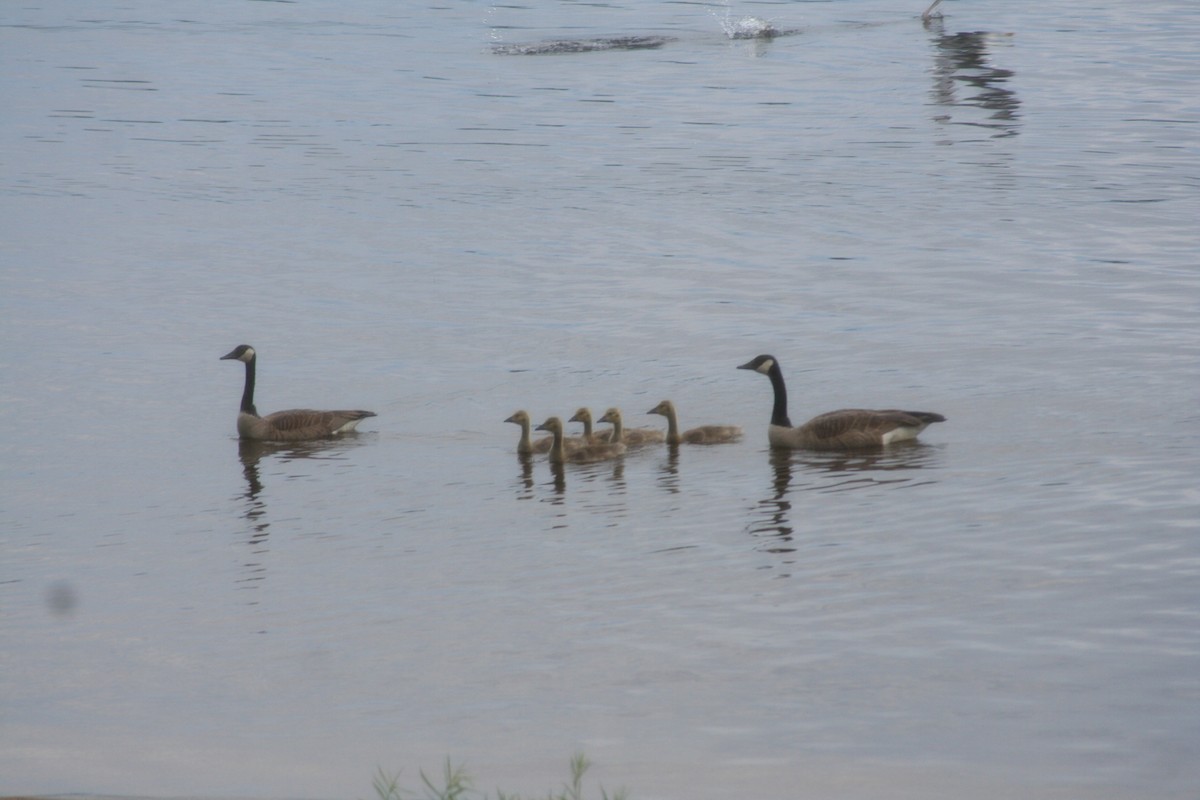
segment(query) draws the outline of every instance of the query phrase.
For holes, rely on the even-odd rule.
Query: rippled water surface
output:
[[[641,798],[1192,798],[1200,781],[1200,334],[1196,220],[1200,218],[1200,9],[1191,2],[944,2],[945,18],[922,26],[918,4],[875,0],[816,3],[152,3],[9,3],[0,10],[3,94],[0,491],[0,793],[365,798],[378,766],[412,786],[450,755],[488,789],[540,793],[559,784],[571,752],[586,751],[598,781]],[[688,424],[734,422],[747,430],[736,445],[642,449],[617,462],[553,471],[542,457],[521,461],[508,415],[524,407],[536,418],[620,405],[630,426],[662,426],[644,411],[669,396]],[[918,408],[946,415],[916,445],[857,455],[768,452],[769,383],[735,367],[761,352],[776,354],[789,381],[793,420],[841,406]],[[379,413],[353,438],[304,445],[240,447],[234,429],[242,367],[217,358],[244,341],[259,349],[258,408],[369,408]],[[780,36],[731,39],[766,24]]]

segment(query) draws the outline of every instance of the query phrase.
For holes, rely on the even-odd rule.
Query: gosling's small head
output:
[[[750,361],[737,367],[739,369],[746,369],[755,371],[764,374],[768,374],[776,366],[776,360],[772,355],[763,354],[756,357]]]
[[[530,424],[530,417],[526,410],[518,410],[503,421],[507,423],[512,423],[520,425],[526,425]]]
[[[248,363],[254,360],[256,354],[254,349],[250,346],[246,344],[241,344],[218,360],[237,360]]]
[[[599,418],[598,422],[605,423],[615,424],[621,420],[621,413],[619,409],[615,407],[608,408],[603,416]]]
[[[536,428],[536,430],[545,431],[552,433],[561,433],[563,428],[563,424],[560,418],[556,416],[551,416]]]
[[[664,400],[646,413],[667,416],[674,410],[673,403],[669,400]]]
[[[568,421],[582,423],[592,423],[592,418],[589,407],[580,407]]]

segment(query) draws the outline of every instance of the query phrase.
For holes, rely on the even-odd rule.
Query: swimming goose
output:
[[[681,433],[678,428],[677,413],[674,404],[669,400],[663,400],[647,413],[665,416],[668,423],[668,431],[666,437],[666,443],[674,445],[682,443],[701,444],[712,444],[734,442],[742,437],[742,427],[730,425],[705,425],[690,429]]]
[[[520,454],[548,453],[553,445],[553,436],[541,437],[535,440],[531,440],[531,418],[525,410],[519,410],[503,421],[521,426],[521,435],[516,450]],[[564,447],[570,451],[586,443],[584,439],[577,437],[564,437]]]
[[[517,448],[518,454],[547,453],[553,444],[553,436],[541,437],[535,441],[531,441],[531,418],[526,410],[518,410],[503,421],[507,423],[511,423],[519,425],[521,429],[521,433]]]
[[[590,463],[612,459],[625,454],[626,446],[621,443],[603,443],[583,444],[571,450],[564,445],[563,424],[559,417],[553,416],[540,425],[536,429],[550,432],[553,436],[553,443],[549,453],[549,460],[554,463]]]
[[[665,441],[665,434],[660,430],[646,428],[624,429],[621,411],[616,406],[608,409],[598,421],[610,423],[613,427],[610,433],[610,442],[621,442],[631,447],[636,447],[654,443],[660,443]]]
[[[219,360],[237,360],[245,363],[245,382],[240,409],[237,419],[237,427],[240,438],[264,441],[289,442],[317,439],[353,431],[361,420],[377,415],[373,412],[361,410],[341,410],[325,411],[306,409],[293,409],[276,412],[263,417],[258,416],[253,400],[255,385],[256,351],[250,346],[242,344]]]
[[[913,439],[929,424],[945,421],[945,417],[937,413],[894,410],[843,409],[818,415],[799,427],[793,427],[788,416],[786,387],[778,362],[773,356],[763,354],[737,368],[757,371],[770,379],[774,392],[774,405],[767,438],[773,447],[821,450],[843,450],[884,446],[896,442]]]
[[[580,407],[568,421],[582,423],[584,427],[583,439],[588,442],[598,442],[602,443],[611,441],[611,429],[593,432],[593,419],[589,408],[585,407]]]

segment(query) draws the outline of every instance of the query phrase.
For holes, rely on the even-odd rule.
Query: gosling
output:
[[[549,460],[554,464],[571,463],[591,463],[613,459],[623,455],[626,451],[626,445],[619,442],[582,444],[572,449],[565,446],[562,421],[558,416],[551,416],[536,429],[552,433],[553,440],[549,453]]]
[[[582,437],[584,441],[591,443],[602,443],[611,441],[611,429],[596,431],[593,430],[593,418],[589,408],[585,407],[580,407],[568,421],[582,423],[584,427],[584,431]]]
[[[613,407],[608,409],[598,421],[602,423],[608,422],[613,426],[610,435],[610,441],[623,443],[630,447],[640,447],[650,444],[661,443],[665,441],[665,434],[661,430],[646,428],[624,429],[621,411],[617,408]]]
[[[696,444],[715,444],[736,442],[743,436],[742,427],[731,425],[703,425],[681,432],[678,428],[677,413],[674,404],[669,400],[664,400],[646,413],[661,415],[667,418],[668,428],[665,441],[672,446],[683,443]]]
[[[531,438],[531,418],[526,410],[518,410],[503,421],[507,423],[512,423],[520,426],[521,432],[517,447],[517,453],[522,455],[541,454],[550,452],[554,442],[554,436],[544,436],[535,440]],[[573,450],[586,443],[583,439],[576,437],[564,437],[563,443],[566,450]]]

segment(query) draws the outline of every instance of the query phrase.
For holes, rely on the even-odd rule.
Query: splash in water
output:
[[[746,16],[735,18],[727,10],[725,15],[719,21],[726,35],[731,39],[748,39],[771,38],[781,34],[780,30],[776,28],[774,24],[761,18],[753,16]]]

